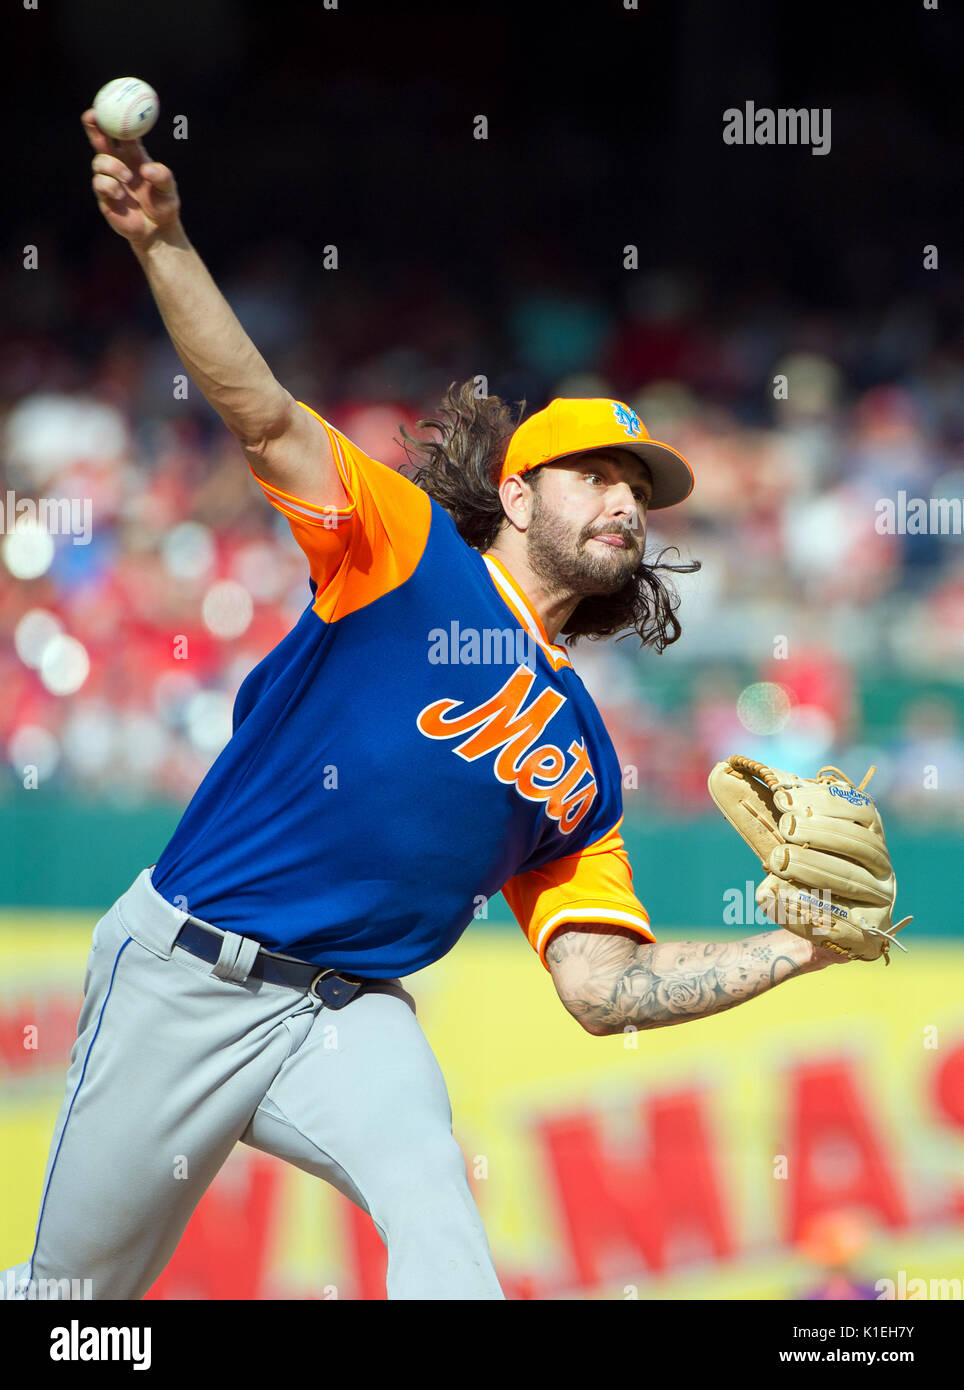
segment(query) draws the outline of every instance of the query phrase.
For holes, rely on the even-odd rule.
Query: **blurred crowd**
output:
[[[387,276],[377,295],[345,271],[322,272],[303,246],[269,244],[247,252],[217,277],[226,296],[279,379],[375,457],[395,467],[404,461],[397,428],[433,412],[450,381],[481,377],[488,391],[537,409],[555,395],[610,395],[633,404],[652,435],[681,449],[696,471],[693,498],[650,519],[650,553],[670,544],[703,568],[678,580],[683,638],[659,657],[634,641],[577,644],[573,662],[603,710],[624,766],[627,806],[655,814],[705,811],[707,766],[735,750],[808,772],[834,762],[859,779],[872,761],[879,768],[875,788],[914,819],[964,818],[964,545],[959,520],[964,491],[964,342],[946,327],[962,291],[945,275],[882,311],[816,312],[796,307],[770,284],[709,296],[697,278],[675,269],[629,272],[603,291],[522,251],[490,302],[462,294],[426,268]],[[0,340],[0,495],[6,520],[0,542],[0,732],[7,796],[27,778],[120,801],[187,800],[230,734],[232,701],[242,678],[291,627],[309,601],[306,564],[283,520],[260,495],[236,441],[188,383],[129,254],[111,238],[80,271],[67,263],[15,282],[16,310]],[[82,544],[13,519],[10,499],[90,499],[91,532]],[[947,499],[945,534],[900,532],[900,498]]]

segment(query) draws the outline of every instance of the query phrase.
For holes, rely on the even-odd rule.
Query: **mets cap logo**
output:
[[[642,433],[642,427],[638,416],[635,411],[618,402],[612,402],[613,413],[618,423],[624,426],[626,435],[639,437]]]

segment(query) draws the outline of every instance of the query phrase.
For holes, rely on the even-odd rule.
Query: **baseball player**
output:
[[[400,979],[438,960],[456,944],[480,898],[503,893],[568,1010],[591,1035],[661,1027],[727,1009],[841,957],[782,928],[733,943],[656,943],[621,841],[621,774],[614,748],[560,638],[633,629],[658,651],[679,636],[674,594],[644,555],[647,512],[683,502],[694,484],[689,465],[673,447],[652,440],[631,408],[610,400],[558,399],[517,426],[499,400],[452,391],[414,481],[374,460],[277,382],[218,290],[182,228],[174,176],[134,141],[112,147],[89,110],[81,117],[93,149],[93,190],[107,225],[131,243],[183,365],[232,432],[268,502],[285,516],[308,564],[310,597],[295,627],[246,677],[236,697],[232,736],[196,792],[170,842],[95,925],[64,1099],[50,1147],[32,1253],[17,1271],[25,1297],[42,1281],[91,1279],[95,1299],[140,1299],[164,1268],[199,1200],[238,1140],[327,1180],[371,1216],[388,1250],[387,1294],[392,1299],[497,1299],[503,1297],[456,1139],[445,1083]]]

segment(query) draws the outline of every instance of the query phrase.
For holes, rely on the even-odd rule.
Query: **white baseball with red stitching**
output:
[[[113,79],[103,86],[94,98],[93,107],[98,124],[105,134],[115,139],[130,140],[138,139],[150,131],[156,122],[160,109],[158,95],[145,81],[132,77]]]

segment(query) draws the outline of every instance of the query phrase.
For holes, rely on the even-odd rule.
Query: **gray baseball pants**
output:
[[[325,1179],[370,1215],[388,1250],[387,1294],[390,1299],[503,1299],[459,1147],[452,1136],[450,1103],[441,1070],[415,1016],[413,1001],[396,980],[383,992],[365,992],[336,1012],[296,987],[247,979],[255,944],[229,934],[215,967],[173,945],[187,916],[158,895],[146,868],[95,926],[64,1100],[51,1143],[32,1260],[17,1269],[34,1281],[91,1280],[94,1299],[141,1299],[168,1262],[199,1200],[238,1140]]]

